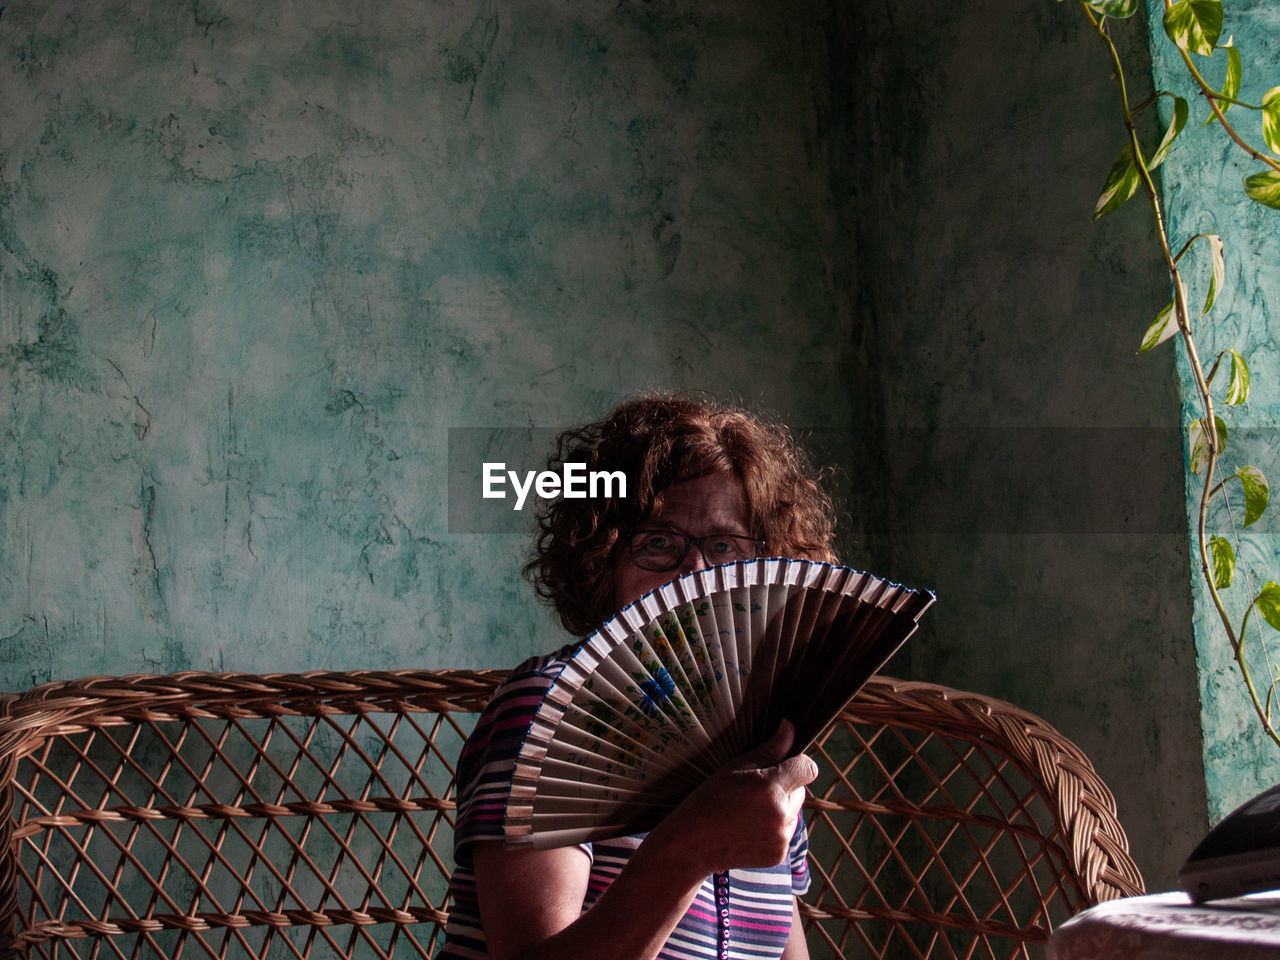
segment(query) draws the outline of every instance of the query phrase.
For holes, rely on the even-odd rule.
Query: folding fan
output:
[[[914,631],[919,617],[935,598],[931,592],[911,589],[844,567],[804,560],[762,559],[725,564],[682,576],[632,603],[575,648],[541,703],[520,750],[505,809],[505,834],[511,843],[550,847],[647,831],[721,765],[766,741],[785,717],[796,727],[795,753],[802,752]]]

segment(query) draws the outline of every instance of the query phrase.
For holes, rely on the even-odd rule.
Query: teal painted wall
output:
[[[1083,745],[1109,782],[1151,885],[1164,886],[1205,818],[1172,358],[1133,358],[1144,303],[1160,301],[1158,262],[1129,252],[1150,240],[1144,219],[1127,211],[1098,226],[1087,218],[1117,135],[1106,65],[1067,6],[1041,2],[692,3],[267,4],[8,3],[0,20],[0,180],[0,681],[6,686],[97,672],[505,665],[560,641],[518,576],[522,537],[451,532],[447,521],[449,429],[573,424],[643,386],[702,387],[769,406],[812,435],[845,479],[848,561],[938,589],[941,600],[895,672],[982,691],[1035,709]],[[1139,447],[1157,485],[1111,469]]]
[[[1196,326],[1200,356],[1210,361],[1222,349],[1234,348],[1246,356],[1253,372],[1251,401],[1243,408],[1216,407],[1229,428],[1228,473],[1248,463],[1261,468],[1275,490],[1280,480],[1280,438],[1275,430],[1280,417],[1280,360],[1274,336],[1280,321],[1280,212],[1263,208],[1244,196],[1242,178],[1260,167],[1229,144],[1218,126],[1192,132],[1208,109],[1198,97],[1192,101],[1192,120],[1170,157],[1162,182],[1171,234],[1179,245],[1198,232],[1219,233],[1226,247],[1227,275],[1224,291],[1211,313]],[[1198,578],[1194,580],[1196,639],[1204,729],[1203,751],[1211,819],[1216,821],[1249,797],[1280,780],[1280,749],[1264,736],[1245,694],[1225,633]],[[1280,9],[1265,0],[1230,0],[1221,36],[1233,38],[1243,60],[1241,99],[1259,103],[1264,92],[1280,81]],[[1240,536],[1240,580],[1224,595],[1237,625],[1250,600],[1267,580],[1280,580],[1280,527],[1274,499],[1269,514]],[[1155,76],[1160,87],[1193,97],[1174,47],[1158,34],[1153,43]],[[1280,640],[1269,626],[1249,630],[1250,657],[1257,679],[1264,685],[1271,669],[1262,650],[1268,648],[1272,665],[1280,660]],[[1227,115],[1251,142],[1263,147],[1259,114],[1237,109]],[[1207,78],[1219,83],[1225,69],[1224,54],[1205,61],[1197,57]],[[1200,479],[1187,477],[1187,516],[1194,518],[1199,503]],[[1185,397],[1193,396],[1189,369],[1183,358],[1179,365]],[[1184,400],[1187,421],[1203,414],[1190,400]],[[1196,279],[1197,266],[1190,275],[1202,300],[1204,284]],[[1162,5],[1151,3],[1151,16],[1158,19]],[[1229,520],[1216,529],[1229,536]]]
[[[10,2],[0,17],[2,177],[0,345],[0,683],[7,687],[88,673],[508,664],[560,642],[517,574],[523,538],[450,534],[446,520],[446,450],[450,427],[569,426],[645,386],[702,387],[772,407],[798,426],[848,435],[851,405],[836,391],[851,329],[834,280],[843,269],[831,212],[829,152],[819,121],[825,58],[822,6],[710,4],[200,3]]]

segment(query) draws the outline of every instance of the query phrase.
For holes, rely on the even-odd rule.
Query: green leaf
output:
[[[1181,49],[1207,56],[1211,55],[1219,37],[1223,22],[1223,10],[1221,0],[1179,0],[1166,9],[1163,20],[1166,33],[1173,42]]]
[[[1133,15],[1137,8],[1137,0],[1088,0],[1086,5],[1096,12],[1104,16],[1117,19],[1125,19]]]
[[[1224,44],[1219,44],[1218,49],[1226,49],[1227,67],[1221,89],[1219,93],[1228,100],[1218,100],[1219,109],[1224,114],[1234,106],[1233,100],[1239,97],[1242,77],[1242,66],[1240,53],[1233,43],[1233,39],[1229,38]],[[1217,115],[1211,111],[1202,126],[1207,126],[1217,120]]]
[[[1221,93],[1232,99],[1238,97],[1241,85],[1242,73],[1241,57],[1237,48],[1233,45],[1226,46],[1228,64]],[[1224,113],[1235,104],[1229,102],[1222,105],[1222,109]]]
[[[1182,130],[1186,123],[1188,116],[1188,103],[1183,97],[1174,96],[1174,112],[1162,141],[1148,163],[1148,170],[1153,170],[1163,162],[1174,140]]]
[[[1269,500],[1269,485],[1261,470],[1252,466],[1247,466],[1240,469],[1235,475],[1241,482],[1245,500],[1245,517],[1243,525],[1247,527],[1259,519],[1266,510]]]
[[[1171,338],[1178,330],[1175,298],[1162,309],[1145,333],[1141,344],[1137,353],[1143,353]],[[1183,284],[1184,296],[1185,300],[1185,284]]]
[[[1211,249],[1211,278],[1204,305],[1201,315],[1207,314],[1213,305],[1225,279],[1224,245],[1219,235],[1206,235],[1205,239],[1209,242]]]
[[[1269,89],[1264,95],[1262,103],[1263,123],[1263,134],[1269,150],[1274,154],[1280,155],[1280,86]]]
[[[1239,405],[1247,402],[1250,388],[1250,372],[1246,362],[1242,355],[1233,350],[1229,350],[1225,352],[1230,362],[1229,380],[1224,402],[1229,405]]]
[[[1280,585],[1269,580],[1264,586],[1252,603],[1267,622],[1276,629],[1280,630]]]
[[[1229,541],[1219,536],[1213,536],[1208,544],[1212,568],[1214,586],[1220,589],[1225,589],[1231,585],[1235,571],[1236,561],[1233,549]]]
[[[1200,474],[1208,464],[1210,457],[1209,438],[1202,419],[1198,419],[1191,422],[1189,426],[1191,450],[1189,467],[1194,474]],[[1220,455],[1227,445],[1227,429],[1223,420],[1215,415],[1214,419],[1217,427],[1217,451]]]
[[[1138,170],[1130,146],[1126,145],[1119,153],[1109,173],[1102,192],[1098,199],[1093,216],[1095,220],[1114,210],[1132,196],[1136,190],[1139,182]]]
[[[1245,191],[1250,198],[1264,205],[1274,208],[1280,209],[1280,171],[1272,170],[1266,170],[1249,176],[1244,179]]]

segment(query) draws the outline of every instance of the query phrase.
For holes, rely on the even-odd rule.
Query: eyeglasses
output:
[[[765,547],[766,540],[736,535],[722,534],[694,537],[668,530],[643,530],[632,533],[630,543],[630,554],[632,562],[641,569],[658,572],[674,570],[682,564],[690,548],[697,547],[707,564],[712,565],[723,563],[756,559]]]

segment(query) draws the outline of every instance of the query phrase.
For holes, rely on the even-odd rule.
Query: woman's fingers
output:
[[[804,786],[816,779],[818,772],[816,763],[805,755],[787,756],[794,744],[794,727],[789,720],[783,719],[772,737],[762,745],[744,755],[735,765],[740,769],[756,768],[766,771],[777,778],[776,782],[787,792]]]
[[[803,787],[814,781],[818,774],[818,768],[815,762],[805,754],[789,757],[776,765],[779,784],[789,791]]]
[[[760,746],[744,755],[741,760],[746,761],[757,767],[766,767],[775,765],[785,759],[794,742],[794,727],[789,720],[783,719],[770,739]]]

